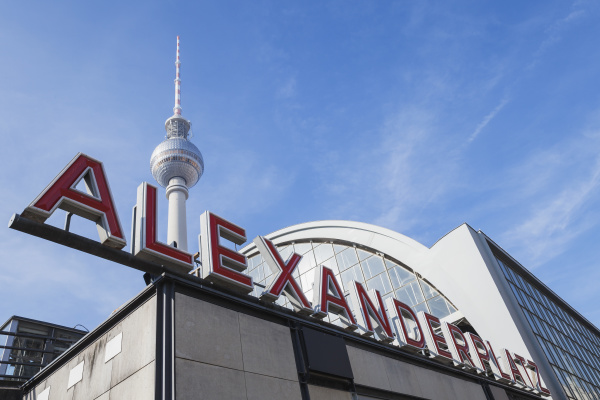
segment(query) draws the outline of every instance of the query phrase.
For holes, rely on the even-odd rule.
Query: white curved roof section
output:
[[[423,256],[429,249],[415,240],[394,231],[374,225],[360,222],[337,220],[323,220],[298,224],[277,231],[265,236],[277,245],[296,241],[317,240],[339,242],[347,242],[373,249],[393,257],[393,252],[404,255],[406,259],[398,259],[407,265],[413,258],[416,260]],[[242,252],[249,256],[256,250],[253,244],[243,248]]]
[[[465,223],[443,237],[430,248],[406,236],[388,229],[366,223],[332,220],[326,220],[299,224],[282,229],[265,236],[282,250],[286,244],[308,242],[329,242],[354,246],[378,253],[410,268],[427,281],[460,312],[447,316],[451,323],[463,315],[481,336],[495,342],[499,346],[511,348],[515,351],[530,355],[512,318],[501,293],[505,289],[499,279],[497,267],[482,233],[478,233]],[[251,244],[243,248],[241,252],[251,259],[258,254],[255,246]]]

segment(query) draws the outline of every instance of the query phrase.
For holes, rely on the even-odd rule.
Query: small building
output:
[[[37,373],[70,347],[88,332],[82,330],[18,316],[11,316],[0,328],[0,374],[0,380],[26,381]]]

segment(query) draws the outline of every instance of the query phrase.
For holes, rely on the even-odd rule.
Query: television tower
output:
[[[156,147],[152,154],[150,162],[152,175],[159,184],[166,188],[166,194],[168,201],[168,224],[167,243],[187,252],[186,201],[189,195],[188,189],[192,187],[198,182],[204,171],[204,164],[202,156],[198,148],[189,140],[188,133],[192,123],[181,116],[180,82],[180,51],[179,36],[177,36],[175,95],[175,105],[173,109],[174,115],[165,121],[166,139]]]

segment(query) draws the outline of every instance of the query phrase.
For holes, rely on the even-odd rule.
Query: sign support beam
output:
[[[144,260],[134,256],[127,252],[106,246],[94,240],[85,237],[44,223],[40,223],[24,217],[19,214],[13,214],[8,224],[9,228],[35,236],[108,260],[145,272],[155,275],[160,275],[167,272],[172,275],[179,275],[184,277],[184,274],[178,274],[171,270],[169,270],[162,265]]]

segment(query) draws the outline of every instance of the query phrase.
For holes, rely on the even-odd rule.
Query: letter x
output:
[[[280,254],[272,242],[264,237],[258,236],[253,241],[269,267],[272,271],[278,275],[260,296],[260,299],[272,302],[275,302],[283,292],[292,304],[296,311],[300,312],[309,313],[313,312],[311,306],[298,283],[292,275],[302,257],[294,252],[287,262],[284,262]]]

